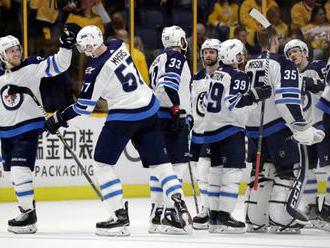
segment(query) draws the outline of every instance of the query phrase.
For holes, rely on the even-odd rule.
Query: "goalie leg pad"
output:
[[[259,178],[259,186],[256,192],[253,188],[253,184],[251,183],[250,186],[249,199],[246,201],[247,205],[246,218],[247,228],[247,232],[265,232],[267,231],[269,211],[269,204],[271,189],[272,191],[274,172],[274,165],[269,163],[265,163],[260,173]],[[253,176],[251,182],[254,182],[254,178]]]

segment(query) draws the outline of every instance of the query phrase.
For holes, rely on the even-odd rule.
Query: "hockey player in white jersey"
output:
[[[307,145],[321,142],[324,137],[324,132],[309,125],[303,115],[301,96],[301,86],[298,72],[294,64],[283,56],[276,54],[279,49],[279,41],[275,30],[271,28],[271,34],[265,30],[258,31],[258,41],[263,53],[247,62],[246,71],[251,80],[252,88],[260,86],[267,82],[273,87],[273,96],[265,101],[265,106],[262,139],[260,185],[256,191],[251,186],[249,198],[247,202],[247,217],[248,231],[259,231],[282,232],[300,232],[301,225],[294,222],[298,214],[296,208],[300,199],[299,195],[302,183],[300,175],[303,175],[307,155],[304,148],[295,142]],[[261,114],[261,105],[255,111],[251,112],[246,127],[246,132],[248,139],[248,161],[255,164]],[[274,181],[270,176],[273,166],[276,171]],[[266,70],[268,70],[268,78],[265,79]],[[269,58],[266,51],[270,51]],[[270,228],[267,227],[269,219]]]
[[[38,56],[32,56],[23,60],[21,46],[19,40],[13,36],[9,35],[0,38],[0,61],[2,66],[0,70],[0,89],[1,93],[0,112],[0,125],[1,151],[4,161],[4,171],[10,172],[11,179],[16,193],[19,209],[21,213],[17,218],[8,221],[8,231],[16,233],[35,233],[37,230],[36,224],[37,220],[34,198],[33,173],[37,151],[38,137],[42,132],[45,120],[42,114],[38,108],[30,97],[26,97],[22,94],[13,94],[9,95],[8,91],[11,85],[24,86],[30,88],[41,102],[41,96],[39,88],[42,77],[53,77],[67,70],[71,63],[72,49],[75,43],[75,38],[76,34],[79,30],[79,26],[72,24],[66,24],[60,39],[60,48],[58,53],[47,58],[42,58]]]
[[[223,64],[219,69],[214,72],[210,79],[211,80],[206,103],[206,112],[203,120],[204,124],[204,133],[199,135],[195,135],[195,143],[206,143],[210,144],[211,154],[211,167],[209,171],[208,185],[209,209],[209,232],[214,233],[241,233],[245,232],[245,223],[235,220],[231,215],[234,210],[237,201],[240,181],[242,177],[243,170],[246,166],[245,161],[245,138],[244,129],[239,116],[255,103],[271,96],[271,87],[267,86],[263,86],[255,89],[253,91],[249,90],[249,79],[247,75],[238,69],[239,64],[244,63],[244,46],[242,42],[236,39],[224,41],[220,49],[220,58]]]
[[[315,106],[325,88],[326,63],[323,61],[314,61],[309,63],[308,59],[309,55],[307,44],[300,40],[295,39],[290,41],[285,45],[284,52],[287,58],[288,58],[296,65],[302,80],[302,94],[304,103],[303,106],[304,115],[307,121],[316,128],[324,129],[322,122],[322,111]],[[300,206],[307,215],[311,221],[318,224],[318,219],[320,215],[318,204],[322,204],[322,198],[317,197],[317,184],[323,185],[323,195],[326,191],[326,183],[330,166],[330,143],[329,136],[328,136],[321,142],[307,147],[308,153],[308,172],[305,180],[306,184]]]
[[[67,121],[79,115],[89,115],[93,110],[100,96],[107,101],[109,111],[95,148],[94,158],[96,162],[95,173],[102,192],[103,202],[110,214],[110,220],[96,223],[96,231],[97,235],[114,236],[129,236],[129,222],[127,201],[123,206],[122,200],[123,196],[122,185],[114,170],[114,165],[116,165],[121,154],[130,139],[133,143],[139,154],[144,167],[151,167],[151,173],[157,177],[161,183],[161,189],[168,201],[172,203],[178,215],[178,221],[185,230],[190,231],[192,221],[182,196],[183,194],[180,182],[174,172],[167,156],[161,131],[158,127],[157,114],[159,103],[149,87],[145,84],[136,68],[124,43],[120,40],[113,39],[104,45],[101,31],[95,26],[91,25],[83,28],[77,35],[77,46],[78,50],[91,58],[86,66],[83,86],[78,101],[61,112],[57,112],[47,120],[45,128],[54,134],[59,127],[67,125]]]
[[[200,135],[204,133],[203,120],[206,111],[204,101],[209,88],[209,77],[219,68],[220,54],[219,54],[221,42],[217,39],[208,39],[201,45],[200,55],[204,68],[194,75],[191,85],[191,90],[192,112],[194,122],[192,130],[192,136],[190,149],[191,159],[191,164],[195,170],[195,174],[197,179],[200,193],[201,211],[198,215],[193,218],[193,225],[194,229],[208,229],[208,224],[209,218],[208,216],[209,208],[207,191],[209,170],[210,166],[210,148],[208,144],[199,144],[194,142],[194,137],[199,134]]]
[[[319,109],[323,111],[323,119],[322,123],[327,135],[326,137],[329,141],[330,137],[330,60],[328,60],[327,67],[327,71],[325,80],[326,86],[319,100],[316,105]],[[330,218],[330,175],[329,166],[326,166],[327,172],[327,184],[324,184],[320,187],[323,192],[321,193],[325,193],[325,198],[320,212],[318,212],[317,219],[313,224],[326,231],[330,231],[330,224],[329,226]]]
[[[163,28],[161,39],[165,50],[154,60],[149,70],[151,81],[151,87],[160,102],[160,108],[158,112],[159,121],[162,129],[165,141],[165,145],[171,162],[181,182],[181,184],[190,159],[189,154],[188,140],[189,130],[188,123],[191,127],[192,118],[186,118],[186,114],[191,112],[190,95],[189,85],[190,87],[191,73],[185,55],[188,45],[185,33],[179,26],[172,26]],[[160,186],[160,182],[157,177],[151,174],[150,180],[152,201],[151,224],[149,232],[184,233],[183,229],[178,222],[171,202],[166,202],[166,207],[164,210],[164,202],[162,198],[163,192],[159,191]],[[160,220],[160,214],[164,212],[162,220]],[[173,229],[173,225],[177,227]],[[187,123],[188,119],[191,122]]]

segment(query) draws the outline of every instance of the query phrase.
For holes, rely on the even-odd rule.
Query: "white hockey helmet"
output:
[[[6,35],[8,36],[0,37],[0,60],[5,63],[8,63],[8,59],[6,54],[6,50],[14,46],[19,46],[19,47],[22,51],[21,46],[19,40],[15,37],[11,35]]]
[[[188,44],[186,39],[186,35],[184,30],[178,26],[173,25],[175,26],[166,27],[163,29],[161,38],[164,48],[175,47],[179,47],[182,49],[180,50],[186,51],[188,47]]]
[[[236,39],[230,39],[221,43],[220,52],[220,60],[225,64],[229,65],[234,64],[238,64],[242,62],[240,61],[238,61],[236,56],[240,54],[243,55],[245,54],[245,47],[243,43],[240,40]]]
[[[284,48],[284,53],[287,58],[288,58],[288,52],[293,48],[299,48],[302,52],[305,51],[306,51],[306,55],[308,58],[309,54],[309,50],[307,44],[301,40],[297,39],[293,39],[286,43],[286,44]]]
[[[216,50],[218,55],[217,57],[218,63],[220,60],[220,50],[221,44],[220,40],[216,39],[208,39],[203,42],[203,43],[200,50],[200,57],[203,62],[203,50],[206,49],[214,49]]]
[[[77,45],[76,45],[79,52],[82,53],[84,52],[87,56],[92,56],[93,58],[93,52],[99,47],[103,44],[103,35],[101,31],[97,26],[93,25],[90,25],[83,28],[78,32],[76,40],[77,41]],[[87,51],[87,46],[91,46],[92,50],[91,51]]]

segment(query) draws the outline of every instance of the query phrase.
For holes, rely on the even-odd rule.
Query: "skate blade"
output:
[[[313,225],[315,227],[318,229],[325,231],[330,232],[330,223],[325,221],[317,220],[310,220],[310,221]]]
[[[159,232],[163,234],[180,235],[184,235],[191,234],[186,231],[185,230],[185,229],[173,227],[173,226],[162,225],[158,230],[161,231]]]
[[[197,223],[193,222],[192,227],[193,225],[193,229],[198,230],[208,230],[209,228],[209,227],[208,223],[203,223],[205,224],[199,223]]]
[[[37,228],[35,224],[31,225],[25,226],[8,226],[8,231],[16,234],[33,234],[37,232]]]
[[[246,231],[248,233],[266,233],[268,232],[268,228],[265,226],[258,228],[260,227],[254,227],[253,225],[249,225],[248,223]]]
[[[283,230],[282,229],[281,231],[282,227],[272,226],[270,227],[269,227],[268,231],[269,233],[278,234],[301,234],[301,230],[297,228],[287,228]]]
[[[227,226],[221,225],[216,225],[218,226],[213,226],[209,228],[209,233],[214,233],[231,234],[241,234],[246,232],[246,228],[245,227],[239,228],[235,228]]]
[[[155,233],[162,233],[161,230],[161,225],[151,224],[150,225],[150,226],[148,230],[148,233],[152,234]]]
[[[117,227],[115,228],[96,228],[96,235],[101,236],[117,237],[124,236],[130,236],[130,233],[127,227]]]

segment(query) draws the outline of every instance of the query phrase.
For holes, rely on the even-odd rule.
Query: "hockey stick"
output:
[[[196,188],[195,187],[193,174],[192,167],[190,161],[188,162],[188,166],[190,177],[193,192],[193,196],[196,210],[197,214],[199,214],[199,208],[197,198]]]
[[[265,100],[263,100],[261,105],[260,122],[258,132],[258,140],[257,147],[256,160],[255,177],[253,187],[255,191],[258,189],[258,180],[260,172],[261,155],[263,134],[264,112],[265,114]],[[267,19],[257,10],[256,9],[252,9],[248,14],[252,17],[258,22],[266,29],[268,33],[270,33],[270,29],[271,25]],[[269,86],[269,61],[270,53],[268,49],[267,52],[266,57],[265,76],[264,83]],[[271,34],[268,36],[271,37]]]
[[[55,135],[60,139],[64,146],[70,153],[85,177],[101,201],[103,201],[103,198],[101,193],[95,185],[93,181],[87,173],[84,167],[79,160],[73,151],[67,143],[62,135],[58,130]],[[43,107],[38,99],[30,89],[26,87],[22,87],[14,85],[10,85],[9,87],[8,93],[9,95],[13,94],[18,93],[26,94],[30,96],[39,108],[45,118],[48,119],[48,117],[47,113]]]

